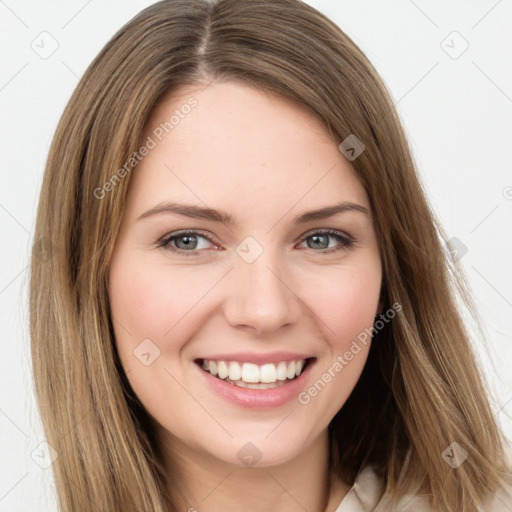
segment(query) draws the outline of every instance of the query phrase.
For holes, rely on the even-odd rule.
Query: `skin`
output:
[[[261,353],[286,350],[309,354],[317,357],[304,390],[319,379],[365,328],[370,328],[378,311],[382,269],[367,193],[324,126],[301,106],[279,96],[233,81],[211,83],[208,87],[184,86],[162,99],[148,122],[144,140],[192,96],[199,102],[132,171],[124,214],[109,271],[109,294],[119,357],[134,391],[155,422],[157,436],[168,470],[175,475],[169,487],[183,508],[211,512],[236,510],[269,511],[335,510],[351,485],[328,474],[328,424],[349,396],[360,376],[370,347],[365,345],[307,405],[293,400],[278,408],[248,409],[228,402],[213,392],[198,376],[195,359],[214,353],[244,351]],[[167,200],[227,211],[237,220],[233,225],[163,212],[139,219],[140,215]],[[346,201],[366,207],[368,213],[349,211],[301,225],[292,222],[296,215]],[[158,247],[157,242],[168,234],[185,229],[201,229],[214,241],[199,237],[186,247],[180,237],[166,247]],[[250,265],[235,250],[247,236],[252,236],[264,252]],[[149,339],[161,352],[148,367],[133,354],[143,339]],[[262,456],[254,467],[246,467],[236,454],[250,441]],[[313,232],[330,228],[354,239],[348,248],[334,236],[310,237]],[[171,249],[194,250],[199,254],[181,255]]]

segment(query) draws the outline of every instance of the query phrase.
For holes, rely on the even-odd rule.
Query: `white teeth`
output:
[[[240,380],[241,378],[242,373],[241,372],[241,368],[238,362],[230,362],[229,365],[229,379],[233,381]]]
[[[243,363],[242,368],[242,372],[241,379],[248,383],[258,383],[260,380],[260,371],[258,365],[250,363]]]
[[[224,379],[228,376],[229,372],[226,362],[222,361],[218,361],[217,365],[217,369],[218,375],[220,379]]]
[[[276,387],[275,383],[260,383],[255,385],[259,386],[258,387],[258,389],[270,389]]]
[[[276,378],[280,381],[286,380],[287,376],[287,366],[285,362],[280,362],[277,367]]]
[[[283,361],[276,364],[272,363],[267,363],[262,365],[258,365],[251,363],[242,363],[234,361],[215,361],[206,359],[202,361],[202,368],[214,376],[240,386],[262,389],[267,389],[284,383],[283,381],[289,380],[299,376],[304,368],[305,363],[304,359],[289,362]]]
[[[276,382],[276,368],[274,364],[265,364],[261,366],[260,371],[260,379],[259,377],[260,382],[265,383],[271,383]]]
[[[295,361],[293,361],[288,365],[287,372],[287,378],[292,379],[296,376],[295,365]]]
[[[269,383],[247,383],[242,380],[232,381],[229,378],[224,381],[239,387],[247,388],[252,389],[269,389],[280,386],[285,384],[285,382]]]
[[[209,361],[208,364],[209,368],[209,372],[214,376],[217,375],[217,363],[214,361]]]

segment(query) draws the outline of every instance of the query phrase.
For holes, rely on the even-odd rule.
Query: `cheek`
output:
[[[310,305],[317,315],[322,321],[325,337],[330,343],[332,348],[343,349],[365,329],[372,326],[377,311],[381,284],[380,266],[374,265],[363,268],[352,268],[325,274],[321,280],[317,278],[314,286],[311,286],[306,295],[310,298]]]
[[[345,268],[316,282],[316,286],[312,286],[308,294],[311,299],[310,305],[315,305],[314,312],[322,321],[317,324],[323,328],[322,337],[326,342],[320,355],[321,361],[307,388],[299,394],[298,401],[303,408],[303,413],[314,418],[320,423],[327,424],[343,406],[357,383],[366,362],[371,343],[371,332],[378,306],[381,278],[380,265],[374,264],[360,267]]]
[[[133,390],[143,405],[153,417],[159,418],[161,404],[167,403],[168,397],[173,396],[173,406],[177,411],[187,407],[190,397],[180,392],[180,388],[166,372],[174,373],[174,365],[178,364],[180,352],[191,334],[187,329],[191,327],[187,321],[194,306],[207,290],[206,283],[193,273],[182,271],[178,268],[173,270],[159,263],[143,262],[125,253],[122,258],[114,259],[110,267],[109,289],[111,312],[114,325],[115,341],[122,366]]]
[[[111,306],[112,314],[119,325],[126,327],[125,331],[129,332],[134,341],[149,338],[161,340],[177,326],[182,327],[187,322],[182,322],[190,311],[198,304],[211,286],[207,277],[200,272],[191,272],[185,268],[171,269],[161,264],[154,265],[146,264],[137,266],[136,261],[132,264],[127,260],[112,267],[110,283]]]

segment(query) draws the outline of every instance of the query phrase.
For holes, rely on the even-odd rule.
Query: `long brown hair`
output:
[[[349,482],[365,464],[372,464],[384,476],[389,496],[401,496],[423,480],[435,510],[473,511],[485,496],[497,489],[506,466],[501,435],[496,424],[468,336],[455,302],[458,290],[470,305],[461,276],[442,250],[445,237],[424,196],[396,110],[384,84],[364,54],[340,28],[316,10],[298,0],[170,0],[151,5],[128,23],[110,40],[83,75],[62,116],[48,156],[37,215],[35,243],[48,248],[43,259],[37,249],[32,257],[30,291],[30,320],[33,366],[39,404],[47,439],[59,455],[53,466],[61,509],[82,512],[96,510],[176,510],[166,490],[174,475],[165,475],[145,411],[130,388],[116,353],[107,290],[108,271],[130,179],[129,170],[101,200],[96,193],[140,147],[142,134],[151,111],[163,96],[184,84],[206,85],[213,80],[238,80],[297,101],[321,120],[337,145],[354,133],[366,149],[351,163],[370,199],[383,265],[382,301],[385,309],[398,301],[402,306],[396,317],[374,336],[367,364],[352,395],[330,424],[333,469]],[[465,462],[453,470],[441,455],[455,441],[469,454]]]

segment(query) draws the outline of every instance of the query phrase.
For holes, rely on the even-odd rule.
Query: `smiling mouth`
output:
[[[269,363],[260,365],[244,362],[216,360],[199,359],[194,362],[200,366],[202,370],[216,378],[230,384],[240,387],[251,389],[272,389],[286,384],[293,381],[301,375],[305,368],[309,366],[316,358],[312,357],[310,358],[286,361],[282,361],[278,363]]]

